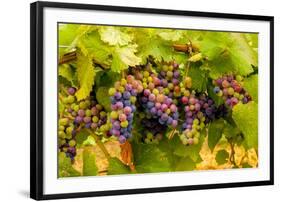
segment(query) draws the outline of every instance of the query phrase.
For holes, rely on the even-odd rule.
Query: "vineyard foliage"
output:
[[[258,167],[258,35],[251,33],[240,33],[209,31],[110,26],[85,25],[75,24],[59,24],[58,31],[59,59],[58,72],[59,94],[59,108],[60,126],[63,130],[58,132],[61,146],[58,150],[59,168],[59,177],[108,175],[198,170],[254,167]],[[133,75],[142,86],[144,81],[139,79],[133,74],[137,71],[143,72],[149,66],[150,74],[158,74],[161,66],[177,63],[181,78],[191,78],[193,84],[187,88],[195,96],[204,94],[205,99],[211,99],[215,108],[227,111],[224,115],[212,118],[207,122],[200,122],[202,127],[197,131],[196,142],[182,138],[184,132],[181,127],[186,116],[180,112],[176,127],[166,126],[161,131],[161,138],[154,136],[150,137],[149,131],[145,131],[144,125],[141,121],[144,112],[137,103],[135,112],[127,112],[133,114],[131,136],[121,139],[107,132],[111,129],[110,122],[114,114],[111,103],[116,101],[110,99],[110,89],[115,88],[116,82],[121,81],[129,75]],[[230,75],[243,86],[244,97],[248,96],[246,101],[237,94],[237,104],[235,98],[230,105],[219,93],[224,90],[217,87],[216,80]],[[99,115],[91,115],[89,120],[84,120],[85,124],[76,125],[82,121],[75,118],[78,108],[74,114],[69,108],[76,108],[74,102],[87,112],[83,104],[89,102],[88,108],[93,106],[98,109]],[[68,150],[64,145],[75,148],[71,156],[67,155]],[[173,98],[174,105],[180,106],[179,101],[181,97]],[[72,132],[63,132],[71,127]],[[138,91],[137,99],[142,92]],[[89,115],[94,113],[88,110]]]

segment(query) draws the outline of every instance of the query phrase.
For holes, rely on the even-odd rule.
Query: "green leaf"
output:
[[[96,98],[99,104],[101,104],[106,110],[107,111],[111,111],[111,102],[109,98],[108,89],[110,88],[106,87],[99,87],[97,91],[96,92]]]
[[[202,92],[206,90],[207,86],[207,80],[205,72],[203,71],[198,67],[193,66],[191,67],[190,68],[188,74],[192,79],[192,88],[198,91],[198,92]]]
[[[75,73],[74,69],[68,64],[62,64],[64,65],[59,65],[59,76],[61,76],[68,80],[72,85],[73,87],[74,85],[74,81],[73,83]]]
[[[203,133],[201,130],[200,140],[199,138],[199,143],[195,145],[187,145],[189,146],[183,145],[179,140],[178,143],[176,145],[174,152],[175,155],[182,157],[189,157],[192,161],[196,162],[198,161],[200,156],[199,153],[200,151],[205,138]],[[177,139],[179,139],[178,136]],[[175,136],[174,139],[176,138]]]
[[[216,162],[220,165],[221,165],[227,162],[229,158],[229,153],[225,150],[219,150],[216,155]]]
[[[222,119],[217,119],[219,120],[215,120],[212,122],[210,124],[208,132],[208,144],[209,148],[213,151],[214,148],[220,139],[221,139],[224,127],[224,120]]]
[[[89,55],[87,51],[84,50],[83,53],[79,48],[77,51],[77,73],[79,85],[79,88],[75,95],[76,95],[78,101],[87,98],[92,90],[92,87],[94,83],[94,79],[95,75],[94,67],[93,65],[91,56]]]
[[[235,138],[240,132],[240,131],[237,127],[232,125],[228,123],[225,123],[223,131],[223,135],[224,134],[226,138]]]
[[[109,160],[108,175],[127,174],[130,174],[131,173],[130,168],[122,163],[119,159],[115,158],[112,158]]]
[[[258,75],[254,74],[256,75],[253,75],[244,79],[244,86],[243,86],[245,89],[250,95],[255,102],[258,103]]]
[[[134,144],[133,147],[134,161],[136,168],[136,170],[140,173],[163,172],[166,172],[171,170],[169,159],[167,153],[158,148],[156,145],[153,145],[140,143],[138,144]]]
[[[135,38],[136,42],[138,45],[138,56],[142,58],[142,64],[146,63],[148,57],[151,56],[157,61],[160,62],[163,60],[165,61],[169,61],[173,59],[174,50],[170,42],[167,41],[162,39],[158,34],[156,29],[150,28],[140,28],[134,32],[135,34]]]
[[[98,169],[96,165],[95,156],[94,152],[91,147],[84,147],[83,154],[83,176],[96,176],[98,173]]]
[[[248,43],[244,35],[240,33],[222,32],[206,32],[203,39],[200,43],[200,49],[203,55],[207,57],[209,61],[210,75],[212,78],[216,78],[224,74],[235,73],[239,74],[243,76],[247,75],[253,72],[252,65],[257,66],[257,54]]]
[[[85,129],[80,130],[76,135],[75,138],[76,138],[76,142],[78,146],[82,145],[85,140],[87,140],[88,136],[90,136],[90,133]]]
[[[115,72],[109,71],[100,71],[96,74],[95,79],[95,86],[96,90],[100,87],[112,87],[115,83],[115,82],[120,80],[121,78],[121,74]]]
[[[59,164],[59,177],[69,177],[80,176],[80,173],[73,168],[71,163],[71,159],[69,157],[68,158],[64,152],[59,152],[58,156],[59,160],[58,158]]]
[[[109,66],[110,66],[112,58],[112,48],[107,45],[109,44],[104,43],[101,39],[99,34],[98,31],[94,31],[92,32],[87,34],[80,38],[79,45],[85,48],[89,53],[93,59],[93,60],[99,64],[104,65],[104,67]]]
[[[101,40],[102,40],[110,45],[115,46],[113,45],[118,45],[122,46],[127,45],[132,41],[132,36],[126,33],[121,31],[119,27],[107,26],[99,29],[100,37],[101,35]]]
[[[245,33],[245,36],[249,45],[255,49],[253,50],[257,50],[258,48],[258,34],[247,33],[246,35]]]
[[[59,24],[59,33],[58,38],[59,49],[60,55],[61,55],[67,52],[67,51],[73,42],[77,35],[77,32],[80,25],[76,24]]]
[[[243,163],[245,164],[242,164],[242,168],[252,168],[252,166],[247,163]]]
[[[195,169],[196,168],[196,164],[195,163],[191,158],[187,157],[184,157],[180,159],[177,164],[175,168],[175,171],[190,171]]]
[[[59,51],[60,55],[61,55],[75,49],[76,45],[80,42],[81,38],[82,38],[88,33],[96,29],[96,26],[87,25],[73,24],[59,24]]]
[[[244,135],[244,137],[249,148],[253,148],[257,149],[258,145],[258,104],[253,101],[250,102],[246,104],[244,104],[240,103],[234,106],[232,116],[238,128],[241,130]]]

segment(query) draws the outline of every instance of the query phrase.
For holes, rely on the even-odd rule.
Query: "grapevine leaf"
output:
[[[250,47],[244,35],[239,33],[215,32],[206,32],[203,39],[200,43],[200,49],[203,55],[207,57],[209,61],[209,66],[211,71],[209,75],[213,78],[216,78],[224,74],[233,73],[237,73],[244,76],[249,74],[253,72],[252,65],[257,66],[257,55],[255,51]]]
[[[82,145],[85,146],[95,146],[96,145],[96,141],[95,141],[94,137],[89,135],[86,140],[84,140]]]
[[[106,110],[107,111],[111,111],[111,103],[109,98],[108,89],[110,88],[106,87],[99,87],[97,91],[96,92],[96,98],[99,104],[101,104]]]
[[[137,45],[128,45],[130,46],[120,47],[116,47],[116,49],[112,56],[113,56],[111,67],[111,70],[114,72],[121,72],[121,71],[126,69],[130,66],[135,66],[140,64],[142,59],[135,55],[135,53],[137,50]]]
[[[69,64],[62,64],[64,65],[60,65],[59,68],[59,76],[61,76],[68,80],[70,83],[71,81],[72,86],[74,86],[73,84],[74,76],[75,72],[74,71]]]
[[[195,169],[196,167],[196,165],[194,161],[189,157],[184,157],[180,159],[177,164],[175,168],[175,171],[190,171]]]
[[[246,35],[245,33],[245,36],[249,45],[255,49],[253,50],[257,50],[258,46],[258,34],[247,33]]]
[[[213,151],[214,148],[220,139],[221,139],[224,126],[224,121],[223,119],[219,119],[210,123],[208,134],[208,144],[209,148]]]
[[[240,131],[237,127],[232,125],[228,123],[225,123],[223,131],[223,135],[224,134],[226,138],[233,138],[237,136],[240,132]]]
[[[132,41],[132,36],[126,33],[121,31],[120,28],[116,27],[108,26],[107,27],[103,27],[99,29],[99,32],[102,40],[112,46],[118,45],[122,46],[127,45]]]
[[[146,63],[148,57],[151,56],[157,61],[169,61],[173,59],[174,50],[173,50],[172,46],[169,42],[162,39],[157,34],[155,29],[149,29],[145,28],[147,29],[139,29],[135,32],[135,36],[136,42],[138,45],[138,54],[140,58],[141,56],[142,62],[142,63]]]
[[[108,175],[125,174],[129,174],[131,173],[130,168],[122,163],[119,159],[115,158],[112,158],[109,160]]]
[[[75,95],[79,101],[88,97],[92,89],[92,87],[94,83],[95,72],[94,69],[91,56],[89,55],[87,51],[83,51],[83,52],[78,49],[77,52],[77,73],[79,85],[79,88]]]
[[[138,144],[134,144],[133,147],[134,161],[136,168],[136,170],[140,173],[162,172],[170,171],[171,170],[169,160],[166,152],[160,150],[156,145],[152,145],[140,143]]]
[[[225,150],[219,150],[216,155],[216,162],[220,165],[221,165],[227,162],[229,157],[229,153]]]
[[[87,140],[87,139],[90,134],[87,130],[83,129],[81,130],[76,134],[75,139],[76,137],[76,142],[78,147],[83,144],[84,141]]]
[[[170,140],[167,138],[163,139],[162,139],[157,146],[163,152],[165,152],[169,162],[171,166],[171,169],[175,169],[175,167],[180,157],[174,155],[174,151],[178,144],[181,144],[179,140],[179,138],[174,138],[171,140]]]
[[[254,101],[248,102],[250,103],[244,104],[240,103],[234,106],[232,115],[233,119],[237,125],[244,135],[244,137],[249,148],[253,148],[257,149],[258,145],[258,105]]]
[[[58,156],[59,166],[59,177],[67,177],[80,176],[80,173],[73,168],[71,163],[71,159],[69,157],[68,158],[64,152],[59,152]]]
[[[88,33],[89,33],[95,29],[97,28],[94,26],[89,25],[69,24],[59,24],[59,51],[60,55],[61,55],[70,51],[74,49],[80,41],[82,37],[83,37]]]
[[[58,81],[60,85],[61,84],[65,86],[70,86],[73,84],[70,82],[65,78],[59,75],[58,77]]]
[[[188,75],[189,73],[189,75],[192,79],[192,88],[198,91],[198,92],[202,92],[206,90],[207,86],[207,80],[205,72],[200,69],[200,68],[192,66],[189,70]]]
[[[170,30],[172,29],[166,30],[162,30],[161,28],[161,31],[157,34],[163,39],[169,41],[174,41],[172,42],[178,41],[183,37],[184,31],[180,30]]]
[[[58,41],[59,45],[59,51],[60,55],[65,54],[69,47],[72,43],[76,37],[77,35],[77,31],[79,27],[79,25],[77,24],[59,24],[59,37]]]
[[[103,86],[104,87],[112,87],[116,81],[120,80],[121,79],[121,75],[118,73],[110,71],[101,71],[97,73],[95,77],[95,83],[96,91],[99,87]]]
[[[98,173],[98,169],[96,165],[95,155],[91,147],[84,147],[83,154],[83,176],[96,176]]]
[[[79,42],[79,46],[81,46],[87,49],[87,50],[95,62],[104,66],[105,67],[110,66],[112,57],[112,48],[102,41],[98,32],[96,31],[94,31],[90,33],[81,38]]]
[[[258,103],[258,75],[253,75],[244,79],[244,86],[243,86],[250,95],[255,102]]]

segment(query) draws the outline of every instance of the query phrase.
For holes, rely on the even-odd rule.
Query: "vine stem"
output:
[[[233,165],[234,163],[234,166],[237,166],[235,160],[235,156],[234,143],[232,142],[230,142],[231,152],[230,157],[230,161]]]
[[[108,161],[109,161],[111,157],[110,156],[107,150],[103,144],[100,140],[98,136],[89,129],[85,129],[92,135],[90,136],[94,137],[95,141],[104,154]]]

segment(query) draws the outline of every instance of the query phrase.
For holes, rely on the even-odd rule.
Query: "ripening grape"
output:
[[[240,102],[244,104],[248,103],[252,99],[251,97],[242,86],[243,82],[243,78],[239,75],[233,76],[235,75],[227,75],[214,80],[213,82],[215,86],[213,90],[215,94],[222,98],[225,102],[226,105],[231,108],[233,107]]]
[[[89,97],[78,102],[74,96],[76,89],[70,86],[67,91],[69,95],[67,95],[65,104],[66,108],[67,108],[63,114],[59,119],[58,135],[59,139],[58,143],[59,143],[59,150],[65,152],[68,157],[73,161],[76,154],[76,140],[75,140],[77,132],[83,128],[88,128],[94,130],[101,130],[106,133],[109,129],[107,122],[107,114],[101,105],[97,103],[93,97]]]
[[[142,106],[146,113],[151,115],[152,118],[157,119],[160,124],[163,125],[167,125],[172,127],[173,128],[177,127],[178,123],[178,119],[179,115],[177,107],[173,102],[172,98],[171,98],[164,94],[161,82],[160,83],[159,79],[156,74],[147,71],[143,71],[145,72],[142,72],[143,76],[142,83],[148,87],[144,89],[143,93],[139,96],[140,102]],[[154,82],[154,88],[150,88],[149,85],[150,87],[151,82]],[[149,78],[147,79],[144,78]]]
[[[124,78],[119,81],[115,83],[114,88],[110,88],[108,94],[109,92],[111,103],[111,107],[112,111],[110,114],[110,121],[112,126],[110,130],[109,134],[114,136],[118,138],[118,139],[121,144],[125,142],[129,138],[132,136],[132,126],[134,113],[136,110],[135,102],[136,104],[136,96],[143,91],[143,87],[141,82],[135,79],[135,77],[131,75],[128,75],[125,80]]]

